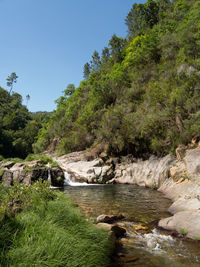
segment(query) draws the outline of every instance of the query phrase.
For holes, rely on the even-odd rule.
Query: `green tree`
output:
[[[88,62],[84,65],[83,76],[86,81],[89,77],[91,70],[90,64]]]
[[[125,42],[125,40],[123,38],[115,36],[117,35],[115,33],[111,38],[109,42],[111,53],[112,58],[114,62],[121,62],[123,57],[122,56],[122,50],[124,46]]]
[[[14,71],[13,73],[10,73],[12,74],[8,76],[6,80],[7,80],[7,86],[11,88],[10,89],[9,93],[10,95],[13,89],[13,84],[17,82],[17,79],[18,77]]]
[[[129,36],[135,37],[144,33],[145,29],[152,28],[157,22],[158,24],[159,16],[159,6],[157,2],[153,0],[149,0],[144,4],[138,4],[134,3],[132,7],[125,20],[125,22],[128,27],[128,32]]]
[[[67,97],[72,95],[75,91],[75,89],[76,89],[74,84],[68,84],[67,87],[64,91],[63,90],[65,98],[67,95]]]
[[[102,51],[102,55],[101,59],[102,63],[107,63],[110,57],[110,52],[108,47],[104,47],[104,49]]]
[[[92,56],[92,59],[90,63],[91,63],[91,70],[94,71],[98,71],[100,67],[101,62],[100,59],[99,53],[95,50]]]

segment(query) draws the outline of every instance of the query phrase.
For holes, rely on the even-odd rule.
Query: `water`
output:
[[[169,215],[166,211],[171,204],[171,201],[163,197],[161,193],[151,189],[130,185],[99,185],[97,186],[92,185],[88,186],[66,186],[64,192],[69,195],[79,206],[88,217],[94,219],[101,214],[122,214],[126,217],[125,221],[121,222],[121,226],[126,228],[128,233],[126,237],[121,239],[119,250],[121,257],[116,257],[113,266],[153,266],[163,267],[168,266],[176,267],[183,266],[200,266],[200,242],[174,238],[162,231],[155,229],[150,223],[161,218],[168,217]]]

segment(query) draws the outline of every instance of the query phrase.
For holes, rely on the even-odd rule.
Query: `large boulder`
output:
[[[181,211],[175,214],[174,216],[160,220],[158,226],[168,230],[175,230],[179,232],[181,234],[189,238],[195,239],[199,239],[200,237],[200,210],[193,210],[191,211]]]
[[[200,183],[200,149],[191,149],[186,151],[186,156],[184,158],[184,162],[186,166],[187,170],[188,177],[192,180],[193,180]]]
[[[115,173],[115,182],[125,184],[123,183],[132,184],[136,184],[140,186],[144,186],[156,188],[159,188],[167,178],[168,180],[170,167],[174,164],[175,160],[174,156],[168,155],[162,158],[158,158],[154,156],[150,157],[148,160],[142,161],[144,160],[139,160],[130,164],[120,164],[116,166]]]
[[[64,171],[65,171],[69,174],[72,181],[72,182],[76,182],[83,183],[83,182],[90,183],[106,183],[108,180],[113,178],[114,176],[113,166],[111,165],[102,165],[105,163],[100,158],[90,161],[83,160],[75,161],[71,161],[72,159],[71,157],[63,156],[61,157],[53,159],[56,160]]]
[[[124,216],[120,214],[121,215],[109,215],[101,214],[103,215],[99,215],[97,218],[97,223],[106,223],[111,224],[119,220],[121,220],[125,218]]]

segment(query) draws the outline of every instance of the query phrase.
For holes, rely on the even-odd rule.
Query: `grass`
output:
[[[188,231],[186,229],[182,228],[180,230],[179,228],[179,233],[184,236],[187,235]]]
[[[29,187],[30,192],[22,194],[16,198],[21,200],[23,211],[14,215],[7,212],[0,224],[0,266],[49,266],[54,267],[59,266],[80,267],[84,266],[88,267],[109,266],[110,262],[111,245],[108,239],[107,232],[97,228],[90,222],[86,221],[80,212],[68,198],[63,193],[52,191],[40,182],[33,188]],[[4,191],[4,203],[8,205],[11,201],[10,197],[6,198],[6,190],[7,194],[11,189],[5,188],[0,191]],[[21,191],[17,187],[15,195]]]
[[[52,168],[56,167],[54,168],[59,168],[59,164],[57,162],[53,161],[54,160],[50,157],[44,155],[30,154],[24,159],[16,158],[4,158],[0,156],[0,161],[5,161],[3,162],[11,161],[15,163],[22,163],[28,161],[32,161],[39,160],[41,161],[40,165],[43,166],[49,163],[50,163],[50,164]]]

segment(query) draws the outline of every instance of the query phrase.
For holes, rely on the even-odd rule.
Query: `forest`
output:
[[[0,113],[1,123],[0,134],[1,154],[5,157],[12,155],[23,157],[32,152],[38,153],[48,150],[54,139],[58,140],[57,153],[62,154],[101,146],[109,154],[120,155],[131,154],[135,156],[145,157],[151,154],[162,155],[169,153],[174,153],[176,147],[180,144],[186,144],[195,136],[199,134],[200,128],[200,14],[200,0],[149,0],[142,4],[134,4],[124,20],[127,27],[127,38],[122,38],[114,34],[109,41],[107,47],[103,48],[101,53],[95,50],[90,61],[85,63],[83,70],[83,80],[76,89],[73,84],[69,84],[60,98],[56,100],[57,107],[48,118],[39,121],[28,112],[27,108],[21,105],[21,96],[15,93],[10,94],[2,88],[0,93],[1,101]]]
[[[32,145],[35,141],[36,136],[37,137],[39,129],[41,128],[43,123],[49,121],[49,114],[45,112],[32,113],[28,111],[27,107],[24,105],[22,105],[22,96],[19,94],[11,90],[13,88],[10,88],[10,92],[0,87],[0,159],[14,157],[25,158],[29,154],[33,152]],[[13,80],[9,86],[13,86]],[[12,77],[13,73],[8,77]]]

